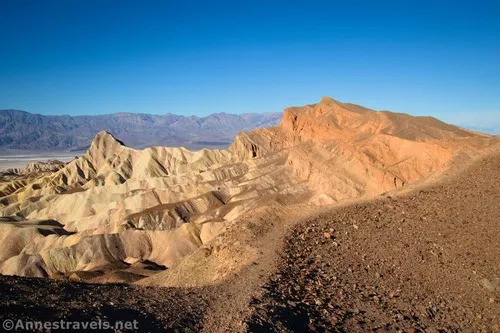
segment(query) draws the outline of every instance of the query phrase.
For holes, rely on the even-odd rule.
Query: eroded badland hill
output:
[[[59,281],[1,277],[2,308],[25,302],[33,292],[40,299],[53,298],[63,300],[54,305],[32,305],[34,309],[50,309],[55,315],[76,316],[77,310],[96,304],[84,317],[99,316],[103,311],[114,317],[128,311],[140,313],[145,322],[151,319],[159,327],[181,327],[211,331],[302,330],[430,329],[494,330],[499,328],[498,281],[500,274],[496,249],[498,230],[499,138],[451,126],[431,117],[414,117],[404,114],[379,112],[324,97],[318,104],[286,109],[280,126],[240,133],[228,150],[203,150],[194,152],[181,148],[153,147],[142,150],[131,149],[108,133],[100,131],[85,154],[67,163],[37,164],[3,173],[0,184],[0,274],[63,279]],[[82,302],[66,296],[67,290],[94,289],[100,292],[85,296]],[[71,280],[93,282],[128,282],[139,286],[77,284]],[[174,303],[186,306],[180,313]],[[17,315],[29,315],[18,308]]]

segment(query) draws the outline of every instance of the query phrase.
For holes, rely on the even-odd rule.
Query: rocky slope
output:
[[[250,113],[238,115],[223,113],[217,113],[204,117],[175,115],[175,114],[154,115],[148,114],[119,113],[108,115],[86,116],[47,116],[15,110],[0,110],[0,149],[57,150],[80,150],[88,147],[96,133],[104,129],[125,141],[129,146],[140,148],[157,145],[170,146],[183,146],[187,148],[196,149],[207,147],[219,148],[228,146],[238,132],[259,127],[275,126],[281,119],[282,113]]]
[[[499,207],[500,189],[500,154],[496,153],[478,161],[471,167],[439,184],[412,189],[401,195],[385,195],[373,201],[354,204],[328,212],[307,220],[292,230],[287,238],[277,272],[271,276],[262,293],[252,303],[253,310],[247,321],[249,331],[391,331],[420,332],[424,331],[461,332],[497,332],[500,328],[500,250],[497,245],[500,241]]]
[[[201,289],[152,288],[138,287],[121,284],[89,284],[65,281],[57,281],[37,278],[11,277],[0,276],[0,292],[2,296],[0,303],[0,322],[11,321],[17,324],[20,320],[22,325],[28,325],[27,322],[66,322],[70,325],[75,322],[95,322],[99,332],[113,331],[118,332],[130,331],[153,332],[197,332],[202,326],[203,317],[209,303],[209,299]],[[117,326],[129,321],[131,329],[107,329],[105,328]],[[84,330],[82,326],[68,326],[77,331],[91,331],[90,329]],[[68,331],[68,329],[52,329],[51,332]],[[28,327],[23,331],[39,331],[26,326],[17,327]]]
[[[218,238],[225,238],[196,251],[198,265],[190,267],[194,274],[184,274],[184,282],[189,284],[211,272],[209,263],[220,262],[220,269],[235,265],[240,259],[250,255],[252,260],[238,273],[205,287],[188,288],[140,287],[123,284],[88,284],[43,279],[0,276],[0,320],[108,320],[138,320],[140,330],[159,331],[251,332],[268,331],[338,331],[361,332],[369,330],[388,332],[432,332],[449,331],[472,332],[497,332],[500,326],[498,251],[499,234],[497,199],[500,195],[500,146],[496,146],[487,155],[475,160],[464,155],[453,161],[449,169],[437,178],[431,176],[403,188],[394,189],[372,200],[361,200],[327,208],[322,213],[309,205],[280,206],[279,210],[267,208],[263,216],[257,210],[247,218],[234,225]]]
[[[150,285],[178,285],[187,281],[184,277],[197,267],[206,267],[205,278],[195,279],[191,284],[208,284],[242,269],[255,256],[247,255],[229,266],[226,260],[232,260],[232,251],[225,251],[224,231],[274,216],[279,220],[287,219],[280,211],[291,205],[325,205],[356,198],[368,198],[401,186],[403,181],[408,185],[443,170],[458,156],[471,158],[492,148],[499,139],[490,136],[461,129],[430,118],[375,111],[323,97],[319,104],[286,109],[280,126],[240,133],[228,150],[202,150],[194,152],[184,148],[154,147],[138,150],[126,146],[108,132],[102,131],[95,137],[86,153],[65,164],[46,164],[0,175],[0,237],[3,249],[0,258],[0,274],[58,277],[62,276],[92,281],[138,281]],[[242,247],[240,253],[258,253],[257,249]],[[219,258],[204,255],[220,251]],[[232,267],[221,273],[221,267]]]

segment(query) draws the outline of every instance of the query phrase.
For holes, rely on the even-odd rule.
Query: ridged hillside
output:
[[[227,229],[251,218],[268,219],[264,207],[284,207],[296,204],[329,204],[348,199],[373,197],[384,192],[410,184],[444,170],[456,156],[474,156],[499,142],[497,138],[452,126],[430,117],[414,117],[404,114],[372,110],[356,105],[343,103],[325,97],[317,104],[286,109],[279,126],[240,133],[228,149],[191,151],[184,148],[154,147],[139,150],[128,147],[104,130],[97,134],[85,154],[65,164],[60,163],[36,164],[21,170],[11,170],[0,177],[0,235],[3,249],[0,258],[0,273],[51,277],[64,276],[88,280],[136,281],[158,272],[156,268],[173,268],[177,277],[182,277],[182,267],[193,267],[197,265],[189,262],[197,255],[184,258],[210,243]],[[155,281],[174,281],[162,275],[171,273],[167,270]]]

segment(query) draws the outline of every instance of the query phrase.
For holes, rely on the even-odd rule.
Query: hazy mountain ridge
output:
[[[97,281],[131,282],[141,280],[141,284],[163,286],[186,286],[186,277],[193,276],[192,284],[209,284],[238,272],[256,260],[259,252],[255,245],[236,246],[235,250],[223,250],[243,239],[228,241],[217,237],[229,230],[240,231],[273,221],[287,218],[287,206],[301,214],[315,207],[353,199],[369,199],[397,188],[408,187],[429,176],[437,177],[460,155],[462,160],[471,159],[499,146],[498,138],[462,129],[428,117],[414,117],[404,114],[377,111],[325,97],[319,103],[285,109],[280,126],[240,133],[229,148],[224,150],[206,149],[195,151],[177,147],[152,147],[140,150],[131,148],[104,130],[97,134],[86,153],[64,164],[33,164],[23,169],[0,173],[0,240],[3,245],[0,255],[0,274],[55,277],[60,276]],[[224,127],[242,120],[233,115],[218,114],[204,122],[196,117],[188,117],[185,128]],[[162,116],[118,114],[126,118],[131,132],[136,124],[166,121],[175,134],[176,116]],[[162,271],[143,269],[151,263],[168,269]],[[54,122],[52,128],[71,126],[71,122]],[[221,246],[212,251],[217,255],[207,256],[216,240]],[[37,116],[34,121],[43,122],[47,120]]]
[[[138,113],[118,113],[106,115],[84,116],[70,116],[66,115],[48,116],[16,110],[0,110],[0,148],[40,150],[59,150],[86,149],[90,144],[94,136],[101,130],[106,130],[112,134],[121,138],[128,146],[140,148],[157,145],[168,146],[184,146],[190,148],[198,148],[206,146],[220,147],[229,145],[239,131],[260,127],[277,126],[283,113],[250,113],[238,115],[223,113],[215,113],[205,117],[176,115],[169,113],[162,115],[158,115]]]

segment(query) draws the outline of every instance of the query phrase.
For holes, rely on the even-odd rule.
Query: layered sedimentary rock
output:
[[[307,195],[307,189],[298,183],[285,165],[286,154],[273,154],[257,159],[237,160],[231,152],[223,150],[202,150],[194,152],[181,148],[155,147],[139,150],[127,147],[107,132],[99,132],[87,152],[54,172],[4,174],[1,186],[0,215],[5,217],[0,221],[1,235],[8,242],[3,245],[7,249],[0,258],[0,273],[41,276],[73,275],[82,271],[134,270],[134,265],[147,261],[163,267],[171,267],[181,258],[224,231],[226,224],[262,204],[261,196],[281,197],[291,194]]]
[[[330,203],[349,198],[372,196],[419,179],[445,167],[457,152],[472,154],[476,151],[491,146],[497,139],[488,135],[470,131],[444,123],[432,117],[415,117],[405,114],[371,110],[357,105],[342,103],[324,96],[320,103],[301,107],[292,107],[285,110],[281,124],[278,128],[261,129],[248,133],[240,134],[230,148],[239,152],[241,158],[263,155],[283,150],[288,151],[287,164],[298,178],[305,181],[314,193],[316,202]]]
[[[134,281],[179,264],[184,257],[211,241],[226,229],[257,209],[267,205],[287,205],[298,203],[330,204],[341,200],[374,196],[395,187],[413,182],[444,168],[458,153],[473,154],[492,145],[499,139],[443,123],[434,118],[376,111],[324,97],[318,104],[286,109],[280,126],[240,133],[228,150],[202,150],[194,152],[183,148],[154,147],[138,150],[127,147],[107,132],[99,132],[85,154],[67,163],[33,167],[0,175],[0,237],[2,249],[0,256],[0,274],[10,274],[57,277],[63,276],[96,281],[120,280]]]

